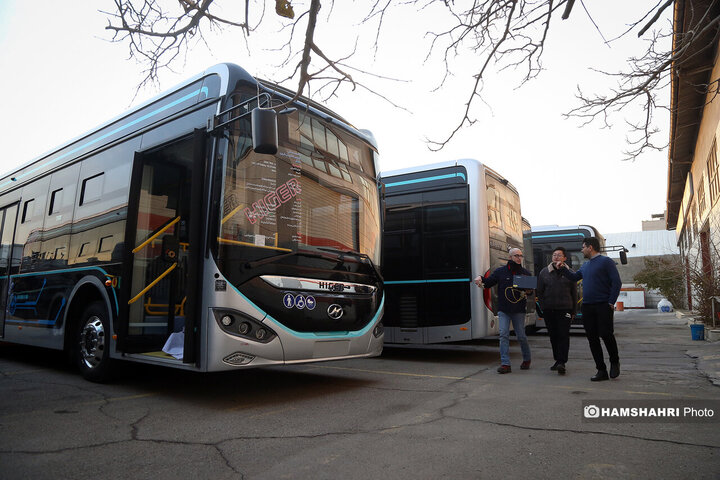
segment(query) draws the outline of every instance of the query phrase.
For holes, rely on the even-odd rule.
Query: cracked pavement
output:
[[[530,336],[533,358],[531,370],[502,375],[495,373],[498,362],[497,338],[455,345],[389,347],[380,358],[258,369],[218,374],[199,374],[134,364],[121,364],[116,380],[103,386],[86,382],[68,365],[61,353],[0,343],[0,479],[152,478],[157,479],[236,479],[485,478],[521,475],[532,478],[720,478],[720,423],[583,423],[582,400],[651,400],[720,399],[720,343],[692,341],[687,322],[670,314],[629,310],[616,313],[616,331],[621,357],[621,376],[615,380],[593,383],[588,380],[595,372],[583,331],[573,330],[567,376],[560,376],[548,369],[552,362],[549,338],[544,334]],[[514,340],[510,343],[513,363],[519,367],[520,348]]]

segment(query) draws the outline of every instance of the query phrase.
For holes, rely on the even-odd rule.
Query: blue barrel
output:
[[[691,331],[691,336],[692,340],[704,340],[704,324],[692,324],[690,325]]]

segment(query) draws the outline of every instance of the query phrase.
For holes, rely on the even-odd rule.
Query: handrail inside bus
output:
[[[144,305],[146,314],[151,315],[166,315],[169,313],[170,305],[166,304],[152,303],[152,300],[150,296],[148,296]],[[174,312],[175,316],[185,316],[184,307],[188,296],[185,296],[180,304],[175,304]],[[166,310],[156,311],[151,310],[154,308],[161,308],[166,306]]]
[[[223,218],[221,222],[223,225],[231,218],[242,208],[244,207],[244,205],[240,205],[234,209]]]
[[[287,252],[293,252],[292,249],[283,248],[274,246],[268,246],[258,245],[248,242],[226,239],[219,237],[217,237],[218,242],[221,243],[236,245],[248,246],[258,248],[268,249]],[[276,235],[276,242],[277,240],[277,233]]]
[[[179,221],[181,217],[179,216],[170,222],[164,227],[145,241],[136,247],[132,251],[133,254],[141,250],[162,234],[168,229]]]
[[[177,263],[174,263],[164,272],[134,297],[128,301],[128,305],[129,305],[135,302],[140,298],[148,291],[164,278],[166,276],[177,267]]]

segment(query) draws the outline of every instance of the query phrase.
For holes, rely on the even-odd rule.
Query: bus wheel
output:
[[[84,310],[79,323],[76,338],[77,343],[75,350],[76,362],[84,379],[95,382],[102,382],[108,379],[110,372],[110,336],[108,315],[102,302],[93,302]]]

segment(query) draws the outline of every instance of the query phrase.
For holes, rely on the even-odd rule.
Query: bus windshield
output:
[[[380,231],[379,202],[373,149],[367,142],[307,112],[296,111],[278,117],[279,152],[274,156],[257,154],[252,151],[252,143],[245,128],[235,130],[229,139],[222,177],[222,195],[217,257],[221,269],[238,261],[248,265],[282,262],[322,269],[366,273],[370,260],[377,265],[380,257],[379,247]],[[241,281],[236,274],[224,273]]]

